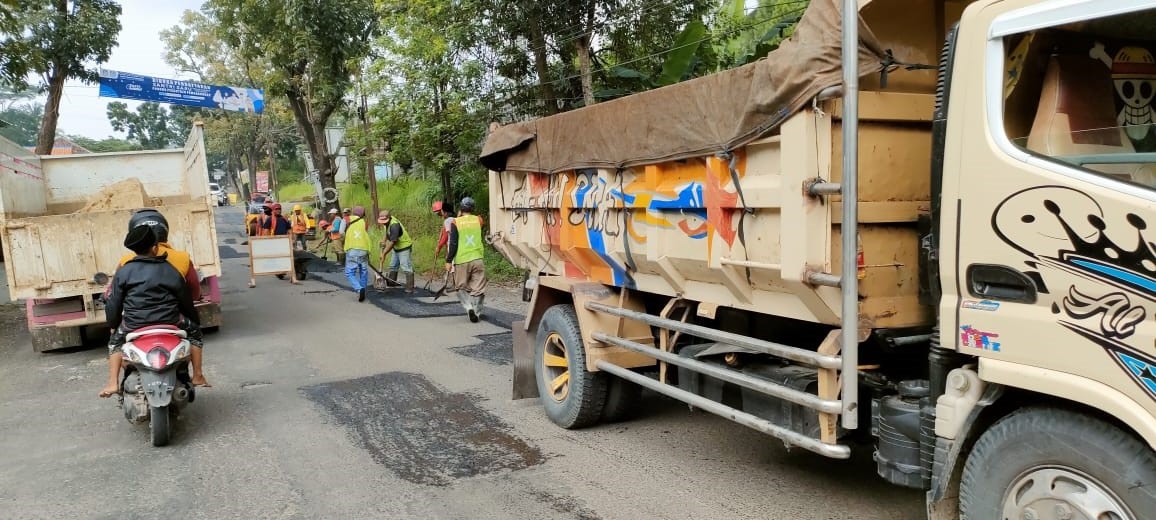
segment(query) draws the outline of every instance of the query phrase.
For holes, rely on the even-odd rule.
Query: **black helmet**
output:
[[[166,219],[157,209],[147,208],[136,211],[132,216],[129,221],[128,227],[129,231],[136,227],[144,225],[152,226],[158,242],[167,242],[168,236],[168,224]]]

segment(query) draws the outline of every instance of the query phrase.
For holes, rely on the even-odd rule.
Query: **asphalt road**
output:
[[[217,213],[225,270],[223,281],[225,321],[220,331],[207,337],[206,373],[214,388],[201,391],[177,424],[171,447],[151,448],[146,427],[127,424],[114,401],[96,397],[105,373],[104,347],[49,354],[33,354],[23,323],[23,306],[0,304],[0,518],[158,518],[179,515],[189,518],[534,518],[639,519],[643,518],[912,519],[923,517],[921,493],[890,486],[876,477],[869,449],[847,462],[827,460],[800,450],[788,451],[775,439],[656,396],[646,396],[644,416],[630,422],[578,431],[561,430],[548,421],[535,400],[510,401],[509,312],[494,312],[486,323],[470,324],[454,305],[378,295],[359,305],[336,271],[316,273],[299,285],[264,277],[250,290],[238,208],[220,208]],[[511,292],[493,291],[489,300],[511,312],[520,310]]]

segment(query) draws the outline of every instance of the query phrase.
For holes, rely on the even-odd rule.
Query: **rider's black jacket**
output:
[[[150,325],[180,325],[182,316],[194,323],[198,323],[198,316],[191,297],[185,286],[185,281],[176,268],[167,262],[166,257],[162,256],[137,256],[118,269],[115,274],[106,304],[106,319],[110,328],[116,330],[132,331]]]

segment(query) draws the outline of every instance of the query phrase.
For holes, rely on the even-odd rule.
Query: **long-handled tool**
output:
[[[388,278],[380,271],[372,266],[372,264],[367,262],[368,267],[369,266],[370,270],[374,272],[380,279],[385,280],[387,287],[403,287],[404,284]]]
[[[452,274],[452,271],[447,270],[444,275],[442,288],[437,291],[436,292],[433,298],[433,301],[437,301],[437,299],[446,294],[448,289],[450,288],[450,282]]]

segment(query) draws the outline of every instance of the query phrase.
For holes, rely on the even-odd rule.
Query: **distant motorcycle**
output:
[[[120,348],[128,364],[122,374],[120,399],[125,416],[132,424],[149,423],[151,441],[154,446],[163,446],[169,443],[171,421],[178,415],[179,411],[195,400],[195,389],[191,382],[189,370],[192,344],[186,339],[186,333],[177,327],[165,325],[157,325],[143,328],[127,334],[125,342]]]

